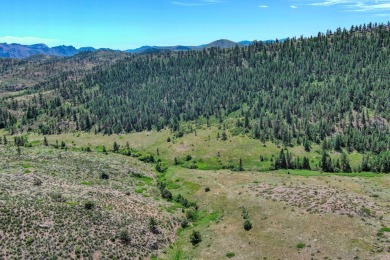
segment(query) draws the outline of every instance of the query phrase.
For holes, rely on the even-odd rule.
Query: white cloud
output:
[[[290,7],[294,9],[295,9],[299,8],[295,5],[291,5]]]
[[[346,4],[351,2],[347,0],[326,0],[328,1],[318,2],[317,2],[309,4],[309,5],[316,6],[329,6],[333,5]]]
[[[0,36],[0,42],[5,42],[9,44],[12,43],[17,43],[27,45],[42,43],[47,45],[52,46],[56,45],[61,44],[61,41],[56,39],[52,39],[44,38],[29,36],[22,37],[12,36]]]
[[[375,11],[390,11],[390,2],[388,3],[368,4],[361,2],[359,3],[358,3],[354,6],[353,7],[352,11],[364,12]]]
[[[268,8],[268,6],[266,5],[260,5],[257,7],[262,8]]]
[[[325,7],[330,6],[339,6],[344,10],[342,11],[359,12],[373,12],[390,11],[390,0],[325,0],[318,2],[318,1],[310,3],[308,5],[315,6]]]

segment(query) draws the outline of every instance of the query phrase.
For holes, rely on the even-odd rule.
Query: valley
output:
[[[296,37],[264,42],[255,41],[239,45],[223,40],[199,48],[176,51],[174,47],[142,52],[117,52],[104,49],[77,53],[68,57],[55,57],[42,54],[23,59],[0,59],[0,259],[306,259],[390,259],[390,104],[390,24],[370,24],[320,33],[315,37]]]

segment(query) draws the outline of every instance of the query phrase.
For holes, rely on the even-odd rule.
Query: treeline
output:
[[[18,121],[16,116],[11,114],[7,109],[0,107],[0,129],[5,129],[3,128],[10,129],[14,127],[12,126],[15,126],[17,122]]]
[[[280,153],[275,157],[274,162],[274,169],[300,169],[311,170],[310,162],[308,158],[304,156],[302,158],[298,156],[298,157],[293,158],[292,154],[286,149],[281,149]]]
[[[24,112],[17,123],[6,114],[0,115],[0,124],[13,131],[32,130],[45,134],[52,134],[67,131],[90,131],[108,134],[147,130],[169,128],[178,133],[183,133],[182,122],[193,121],[216,122],[233,131],[245,133],[264,142],[268,140],[281,142],[286,146],[300,144],[310,149],[310,143],[328,142],[336,150],[345,148],[349,151],[370,152],[375,155],[390,149],[390,87],[390,29],[389,25],[370,24],[361,26],[354,26],[349,29],[338,29],[334,32],[319,33],[317,37],[287,39],[282,42],[267,44],[258,41],[247,47],[226,49],[212,48],[203,51],[171,52],[128,57],[107,68],[96,68],[77,84],[64,80],[41,88],[53,90],[49,95],[43,93],[25,101],[8,100],[3,107]]]
[[[322,155],[319,164],[312,167],[308,158],[304,156],[302,158],[298,156],[294,157],[287,149],[281,149],[278,155],[274,157],[273,168],[274,170],[283,169],[291,169],[310,170],[314,169],[317,170],[321,170],[324,172],[338,173],[343,172],[343,173],[360,172],[388,173],[390,173],[390,151],[384,151],[377,155],[364,155],[360,166],[356,169],[352,169],[350,162],[346,153],[342,150],[340,158],[332,159],[329,153],[325,150],[322,151]]]

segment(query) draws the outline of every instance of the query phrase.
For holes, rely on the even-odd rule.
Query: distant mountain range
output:
[[[217,47],[222,48],[231,48],[237,46],[235,45],[242,46],[247,46],[251,44],[252,43],[251,41],[247,41],[235,42],[229,40],[223,39],[222,39],[210,43],[197,46],[184,46],[180,45],[176,46],[143,46],[139,48],[134,49],[126,50],[126,52],[135,53],[151,53],[165,51],[180,51],[197,50],[201,50],[205,48]]]
[[[62,56],[63,57],[68,56],[72,56],[81,52],[86,51],[96,51],[96,49],[92,47],[85,47],[78,49],[72,46],[61,46],[51,47],[51,48],[44,44],[25,45],[14,43],[10,44],[4,43],[0,43],[0,57],[7,58],[15,58],[20,59],[27,58],[31,56],[38,55]]]
[[[30,57],[36,55],[43,55],[58,56],[63,57],[72,56],[81,52],[90,51],[107,50],[111,50],[106,48],[102,49],[96,49],[92,47],[83,47],[78,49],[72,46],[63,46],[49,47],[44,44],[25,45],[14,43],[10,44],[4,43],[0,43],[0,58],[12,58],[21,59]],[[176,51],[201,50],[205,48],[217,47],[222,48],[231,48],[237,46],[247,46],[251,44],[251,41],[246,41],[234,42],[226,39],[222,39],[210,43],[197,46],[184,46],[180,45],[176,46],[143,46],[139,48],[126,50],[123,52],[134,53],[155,53],[167,51]],[[267,43],[274,42],[272,39],[267,41],[262,41]]]

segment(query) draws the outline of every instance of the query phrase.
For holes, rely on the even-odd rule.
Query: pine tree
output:
[[[349,161],[346,154],[343,152],[341,155],[341,162],[340,167],[341,165],[341,170],[346,173],[348,173],[352,172],[351,167],[349,163]]]
[[[302,168],[307,170],[311,170],[309,159],[307,157],[303,157],[303,159]]]
[[[239,169],[238,170],[240,171],[244,171],[243,162],[241,158],[239,160]]]
[[[49,145],[48,142],[47,137],[44,137],[43,144],[44,146],[48,146]]]
[[[223,131],[221,140],[224,141],[226,141],[228,139],[227,136],[226,132],[224,131]]]
[[[304,144],[304,148],[306,152],[310,152],[311,149],[309,141],[305,138],[303,144]]]
[[[329,155],[326,151],[323,151],[320,163],[320,166],[324,172],[333,172],[333,168],[332,161]]]
[[[118,152],[120,147],[117,143],[116,140],[113,144],[113,151],[114,153]]]

